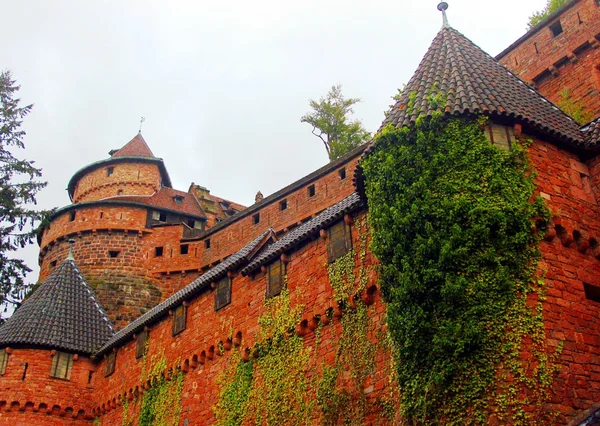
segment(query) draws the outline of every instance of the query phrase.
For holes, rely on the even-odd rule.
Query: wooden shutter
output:
[[[272,297],[277,295],[281,292],[283,285],[283,266],[281,260],[278,260],[269,265],[268,269],[267,288],[267,297]]]
[[[175,309],[173,313],[173,325],[172,332],[173,336],[174,336],[185,330],[186,326],[186,311],[187,311],[186,307],[182,304]]]
[[[3,350],[0,350],[0,375],[4,375],[5,373],[7,363],[8,359],[8,354],[7,354],[5,349],[1,349]]]
[[[215,310],[218,310],[229,304],[231,301],[231,278],[225,277],[218,282],[215,294]]]
[[[136,358],[139,358],[145,355],[147,347],[148,334],[148,330],[142,330],[137,337],[136,346]]]
[[[106,360],[105,375],[103,376],[107,377],[114,373],[116,362],[116,352],[112,351],[107,355]]]
[[[57,351],[54,355],[52,365],[51,376],[57,378],[66,380],[70,380],[70,378],[73,360],[73,355],[68,353],[62,352]]]
[[[329,263],[331,263],[343,256],[351,249],[351,237],[350,230],[343,220],[342,220],[329,227],[329,247],[328,251],[329,257]]]

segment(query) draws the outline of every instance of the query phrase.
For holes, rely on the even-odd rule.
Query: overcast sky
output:
[[[355,114],[370,132],[377,130],[396,90],[408,81],[443,22],[435,0],[403,0],[203,1],[118,1],[0,0],[2,23],[0,27],[0,69],[10,69],[20,85],[22,102],[36,104],[24,124],[26,149],[23,156],[36,162],[49,186],[37,196],[42,209],[70,204],[65,188],[74,171],[88,164],[108,157],[108,150],[121,147],[137,134],[140,117],[144,116],[143,134],[155,155],[164,159],[175,188],[186,191],[192,181],[211,189],[211,193],[249,206],[259,189],[266,196],[327,163],[326,152],[307,124],[300,123],[300,118],[308,109],[308,99],[321,97],[334,84],[341,83],[345,96],[362,98]],[[545,5],[545,0],[449,0],[449,23],[493,56],[524,34],[528,16]],[[35,270],[28,279],[37,281],[37,245],[21,253]]]

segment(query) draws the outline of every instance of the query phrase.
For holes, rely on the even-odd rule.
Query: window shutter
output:
[[[145,355],[147,347],[148,334],[148,330],[145,330],[140,332],[137,338],[136,345],[136,358],[139,358]]]
[[[70,378],[73,360],[73,355],[68,353],[60,352],[57,351],[54,356],[52,365],[51,376],[57,378],[66,380],[70,380]]]
[[[0,375],[4,375],[6,370],[6,367],[9,355],[7,354],[5,349],[1,349],[3,350],[0,350]]]
[[[116,352],[112,351],[114,352],[110,352],[106,359],[105,377],[107,377],[114,373],[116,362]]]
[[[222,278],[217,285],[215,296],[215,310],[218,310],[229,304],[231,301],[231,280],[227,277]]]
[[[283,285],[283,268],[281,260],[278,260],[269,265],[268,271],[267,290],[267,297],[272,297],[277,295],[281,292]]]
[[[343,256],[351,249],[351,235],[347,226],[343,220],[342,220],[329,227],[329,244],[328,251],[329,263],[331,263]]]
[[[174,310],[173,315],[173,328],[172,332],[173,336],[174,336],[185,330],[186,326],[186,313],[187,309],[184,305],[180,305]]]

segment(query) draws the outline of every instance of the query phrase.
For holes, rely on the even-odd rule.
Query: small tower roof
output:
[[[91,289],[82,276],[74,260],[69,256],[14,313],[0,328],[0,346],[12,345],[42,347],[86,354],[91,354],[105,343],[114,333],[113,326],[93,294]]]
[[[114,158],[123,157],[133,157],[156,158],[152,152],[140,132],[135,137],[124,146],[120,149],[116,151],[111,151],[110,155]]]
[[[426,54],[398,100],[384,120],[382,127],[391,124],[397,127],[409,125],[422,115],[428,116],[437,110],[449,115],[458,114],[485,114],[491,116],[502,116],[523,124],[537,131],[565,142],[578,145],[584,143],[584,134],[579,130],[579,125],[548,100],[486,53],[463,35],[444,22],[444,26],[436,36]],[[431,100],[437,93],[445,97],[440,104],[436,104]]]

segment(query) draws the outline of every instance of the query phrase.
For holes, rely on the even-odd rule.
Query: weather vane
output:
[[[143,123],[145,122],[145,117],[141,117],[140,122],[139,132],[137,133],[141,133]]]
[[[443,1],[441,1],[438,5],[437,7],[439,11],[441,11],[443,15],[443,28],[448,28],[449,26],[446,11],[447,10],[449,6],[447,2]]]

